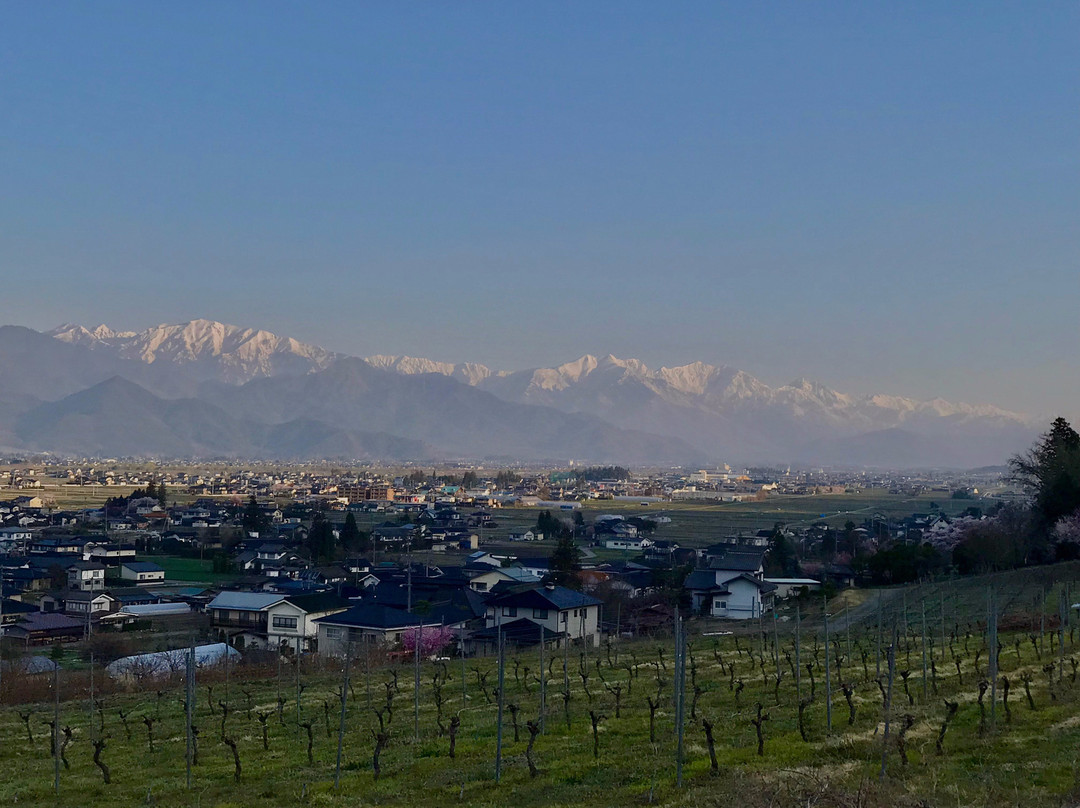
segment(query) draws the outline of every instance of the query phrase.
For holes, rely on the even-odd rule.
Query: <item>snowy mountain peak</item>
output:
[[[282,372],[307,372],[326,368],[337,356],[316,346],[310,345],[263,330],[239,327],[205,319],[196,319],[185,323],[157,325],[140,332],[115,330],[103,324],[92,330],[78,325],[65,324],[48,333],[59,340],[96,349],[113,351],[121,358],[139,360],[147,364],[207,365],[205,375],[233,383],[241,383],[257,377],[270,376]]]
[[[365,358],[365,362],[372,366],[406,375],[413,375],[433,373],[444,375],[464,382],[474,387],[492,374],[492,370],[481,364],[471,363],[450,363],[416,357],[388,355],[373,355]]]

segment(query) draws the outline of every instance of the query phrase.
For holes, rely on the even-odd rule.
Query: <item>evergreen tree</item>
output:
[[[270,527],[269,519],[264,515],[253,493],[249,498],[242,517],[242,525],[246,536],[256,532],[261,537]]]
[[[1026,486],[1034,495],[1033,510],[1038,530],[1049,531],[1058,520],[1075,512],[1080,508],[1080,436],[1065,419],[1059,417],[1053,423],[1050,429],[1033,448],[1021,455],[1014,456],[1010,461],[1014,478]]]
[[[765,570],[768,575],[779,577],[798,577],[800,573],[800,567],[793,546],[784,533],[782,525],[777,524],[769,541],[765,562]]]
[[[156,497],[162,509],[167,508],[167,489],[163,479],[158,482],[156,489]]]
[[[563,534],[559,539],[557,544],[549,560],[550,580],[558,585],[574,588],[580,588],[580,581],[577,574],[581,569],[581,553],[572,536]]]
[[[335,553],[335,539],[331,525],[322,512],[316,512],[308,536],[307,545],[313,561],[326,560],[332,560]]]
[[[361,546],[365,540],[365,535],[359,530],[354,514],[350,511],[347,515],[343,526],[340,532],[340,542],[343,548],[348,551],[363,551]]]
[[[150,498],[157,499],[158,497],[157,489],[155,485],[154,480],[151,478],[147,484],[144,493],[145,497]]]

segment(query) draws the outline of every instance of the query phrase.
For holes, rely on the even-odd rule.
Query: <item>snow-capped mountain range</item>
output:
[[[367,427],[405,442],[388,445],[438,456],[514,456],[520,459],[570,457],[634,461],[717,460],[889,465],[972,465],[999,463],[1028,443],[1036,428],[1023,415],[994,407],[887,395],[853,396],[803,378],[774,388],[742,370],[698,362],[654,369],[639,360],[587,355],[559,366],[500,372],[475,363],[449,363],[407,356],[374,355],[361,360],[266,331],[195,319],[187,323],[161,325],[138,332],[65,324],[46,334],[84,357],[81,378],[100,364],[101,373],[120,376],[167,400],[189,398],[272,427],[316,416],[326,428],[360,431]],[[291,449],[302,452],[305,441],[293,429]],[[528,437],[536,423],[545,423],[543,440]],[[55,398],[74,392],[59,384]],[[48,433],[35,421],[37,440]],[[364,442],[355,436],[345,443],[354,447]],[[135,401],[132,391],[124,389],[124,401]],[[48,400],[38,386],[30,395]],[[576,444],[559,438],[573,433]],[[451,423],[454,407],[463,408]]]

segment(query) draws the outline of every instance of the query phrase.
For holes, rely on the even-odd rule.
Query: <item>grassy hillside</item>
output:
[[[93,763],[85,673],[61,673],[61,727],[71,727],[67,769],[61,767],[59,800],[55,799],[46,721],[51,719],[50,677],[5,676],[4,700],[37,699],[0,710],[0,765],[6,774],[0,805],[342,805],[888,805],[1060,805],[1074,794],[1080,726],[1080,687],[1072,661],[1080,658],[1076,625],[1061,627],[1064,649],[1058,643],[1056,611],[1060,593],[1080,579],[1080,568],[1071,565],[950,583],[946,596],[945,644],[940,613],[927,618],[928,677],[922,677],[921,603],[936,600],[929,589],[890,590],[881,601],[883,643],[878,657],[877,597],[833,601],[829,665],[832,729],[827,728],[824,628],[808,603],[799,633],[800,677],[795,677],[795,621],[784,611],[774,633],[701,636],[721,626],[691,623],[691,654],[687,665],[684,786],[676,786],[673,704],[673,646],[669,638],[618,642],[609,648],[547,653],[547,724],[532,748],[539,775],[529,777],[526,720],[539,718],[541,667],[537,649],[507,649],[505,672],[503,781],[494,783],[497,713],[495,659],[467,659],[463,698],[461,660],[422,663],[418,731],[414,730],[413,667],[408,661],[392,667],[358,656],[353,660],[345,723],[340,791],[333,788],[342,671],[331,663],[302,665],[299,723],[311,724],[312,756],[309,763],[307,728],[297,724],[295,666],[233,669],[199,673],[195,723],[199,731],[199,760],[190,790],[186,787],[183,688],[179,683],[139,683],[105,697],[92,731],[108,737],[100,758],[112,769],[108,786]],[[990,691],[985,692],[980,720],[979,683],[988,674],[982,617],[989,585],[1001,604],[1000,672],[1011,684],[1007,712],[999,679],[991,724]],[[888,690],[888,645],[894,623],[898,635],[886,777],[879,781],[883,747],[882,687]],[[221,701],[231,708],[224,732],[236,744],[243,771],[236,782],[231,750],[221,742]],[[388,738],[377,781],[371,768],[381,708]],[[935,752],[948,699],[958,705],[939,754]],[[718,771],[712,773],[702,717],[712,722]],[[764,756],[757,755],[756,704],[764,707]],[[455,715],[461,720],[453,760],[445,733]],[[852,725],[841,681],[851,686],[855,716]],[[897,739],[909,716],[904,765]],[[263,750],[259,712],[266,714],[268,750]],[[154,750],[149,750],[145,717],[153,719]],[[596,758],[590,710],[598,716]],[[19,713],[30,714],[31,745]],[[651,741],[649,698],[657,705]],[[568,709],[564,709],[564,682],[570,683]],[[806,739],[799,733],[800,698]],[[515,741],[511,703],[520,727]]]

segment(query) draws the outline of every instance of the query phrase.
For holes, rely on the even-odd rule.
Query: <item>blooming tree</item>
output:
[[[408,629],[402,633],[401,639],[403,648],[408,651],[415,651],[418,639],[420,644],[420,653],[424,656],[433,656],[447,646],[455,637],[455,631],[448,627],[420,627]]]

